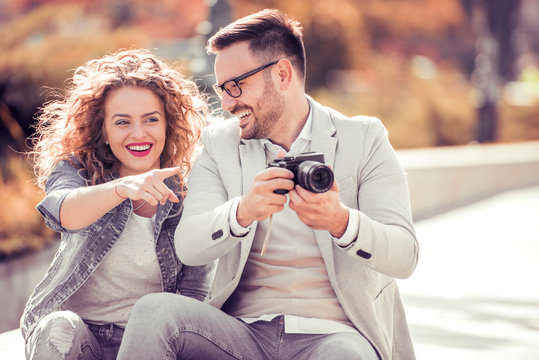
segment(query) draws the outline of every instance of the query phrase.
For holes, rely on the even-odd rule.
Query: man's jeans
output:
[[[298,334],[288,334],[284,332],[284,316],[279,316],[270,321],[259,321],[249,324],[230,316],[218,309],[193,299],[179,295],[166,293],[144,295],[132,309],[117,359],[220,359],[292,359],[296,360],[335,359],[349,359],[378,360],[375,350],[366,339],[359,334],[350,333],[322,334],[318,335]]]
[[[44,359],[89,360],[115,360],[123,335],[123,329],[111,324],[102,326],[87,324],[76,314],[70,311],[58,311],[50,314],[45,317],[40,321],[30,337],[26,345],[26,355],[27,359],[37,360]]]

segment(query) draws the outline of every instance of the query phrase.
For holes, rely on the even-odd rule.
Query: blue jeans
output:
[[[57,311],[48,315],[41,320],[29,338],[26,345],[26,358],[30,360],[50,360],[54,359],[77,360],[115,360],[119,347],[122,340],[124,329],[118,327],[111,324],[102,326],[87,324],[76,314],[70,311]]]
[[[347,359],[378,360],[378,356],[369,342],[361,334],[351,333],[321,334],[317,335],[303,334],[288,334],[284,332],[284,316],[279,316],[270,321],[260,321],[248,324],[209,305],[184,296],[166,293],[144,295],[132,309],[117,359],[220,359],[292,359],[296,360],[335,359]]]

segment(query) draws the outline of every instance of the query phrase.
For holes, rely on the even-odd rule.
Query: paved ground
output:
[[[436,359],[441,360],[490,360],[505,359],[526,360],[539,359],[539,186],[504,193],[481,202],[417,223],[416,228],[420,245],[420,259],[417,269],[410,279],[399,281],[416,350],[418,360]]]
[[[418,360],[497,360],[502,359],[539,360],[539,186],[505,193],[481,202],[443,214],[416,224],[421,250],[419,265],[410,279],[399,281],[405,304]],[[0,335],[0,359],[24,359],[19,329]]]

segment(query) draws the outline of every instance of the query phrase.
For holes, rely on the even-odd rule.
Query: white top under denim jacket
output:
[[[21,330],[26,340],[37,324],[43,317],[56,310],[87,280],[119,238],[123,231],[133,209],[131,200],[127,199],[107,213],[94,223],[81,230],[72,231],[62,227],[59,216],[61,204],[69,192],[76,188],[88,185],[86,172],[73,166],[67,161],[61,161],[50,175],[46,185],[46,197],[35,207],[43,216],[47,225],[61,234],[61,241],[57,252],[44,278],[35,288],[25,307],[21,322]],[[155,216],[154,233],[157,257],[161,274],[163,292],[178,293],[203,301],[208,291],[213,264],[201,266],[184,266],[177,257],[174,245],[174,234],[181,215],[181,199],[179,203],[166,202],[164,206],[159,204]],[[166,186],[173,187],[169,179],[165,179]]]

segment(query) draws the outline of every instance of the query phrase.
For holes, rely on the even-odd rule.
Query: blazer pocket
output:
[[[375,314],[379,328],[388,345],[393,344],[393,340],[395,336],[394,332],[395,310],[395,297],[396,283],[394,279],[393,279],[379,291],[375,298],[374,302]]]
[[[382,296],[389,291],[390,292],[393,287],[396,283],[394,279],[392,279],[389,283],[382,287],[378,292],[375,298],[375,299],[379,299]]]

